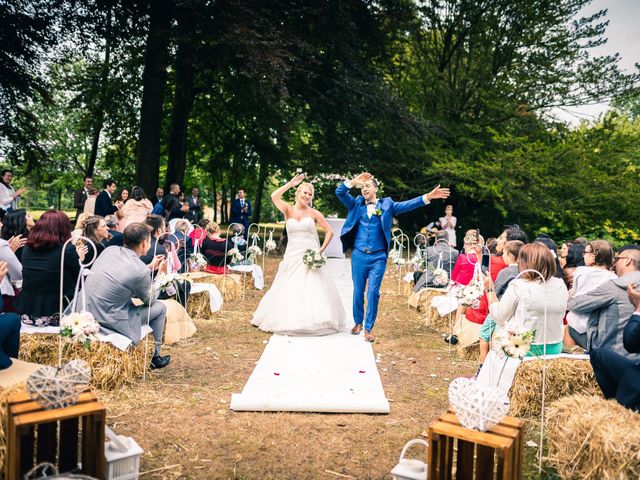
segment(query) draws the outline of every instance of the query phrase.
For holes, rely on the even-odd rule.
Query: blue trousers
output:
[[[356,324],[364,324],[365,330],[371,331],[375,323],[380,295],[380,288],[386,267],[387,259],[387,252],[383,251],[367,254],[354,248],[351,259],[352,265],[352,277],[354,286],[353,303],[353,316]],[[366,291],[366,315],[364,302],[365,298]]]
[[[21,325],[20,316],[15,313],[4,313],[0,315],[0,369],[5,369],[12,365],[11,357],[17,358],[19,350],[20,332]]]

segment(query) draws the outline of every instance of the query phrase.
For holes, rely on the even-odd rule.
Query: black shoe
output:
[[[454,345],[458,344],[458,339],[456,335],[448,335],[444,337],[444,341],[447,343],[451,343],[449,344]]]
[[[171,357],[170,355],[161,356],[159,355],[154,357],[153,356],[150,367],[152,369],[160,369],[165,367],[170,363]]]

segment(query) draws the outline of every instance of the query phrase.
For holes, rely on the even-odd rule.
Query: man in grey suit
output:
[[[155,348],[150,368],[163,368],[170,362],[170,355],[160,356],[160,350],[165,324],[166,306],[157,300],[159,292],[151,288],[151,271],[158,269],[162,271],[165,266],[164,256],[158,255],[147,266],[138,258],[149,250],[150,242],[150,227],[142,223],[132,223],[124,229],[124,247],[112,246],[105,249],[93,265],[85,283],[86,303],[87,310],[92,313],[101,326],[124,335],[137,344],[141,341],[141,327],[147,323],[147,317],[153,333]],[[131,298],[141,299],[143,305],[135,307]]]
[[[450,275],[460,252],[448,244],[448,232],[443,230],[438,232],[435,237],[435,244],[426,248],[425,259],[427,267],[426,272],[417,272],[414,275],[414,281],[415,285],[413,291],[416,292],[423,288],[433,286],[433,272],[437,267],[441,256],[442,258],[442,268]]]

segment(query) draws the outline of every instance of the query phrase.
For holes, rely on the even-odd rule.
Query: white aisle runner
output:
[[[230,407],[236,411],[288,411],[340,413],[389,413],[389,405],[382,386],[371,344],[365,341],[362,335],[354,336],[345,332],[339,334],[317,337],[272,336],[241,394],[233,394]],[[349,260],[328,259],[326,269],[334,279],[347,313],[347,324],[349,331],[353,324],[352,313],[352,286]]]

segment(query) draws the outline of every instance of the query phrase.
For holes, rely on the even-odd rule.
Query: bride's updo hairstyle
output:
[[[313,184],[312,184],[308,182],[304,182],[300,184],[296,190],[295,196],[295,200],[297,201],[300,193],[304,190],[302,189],[308,188],[311,190],[312,196],[313,197],[315,192]]]

